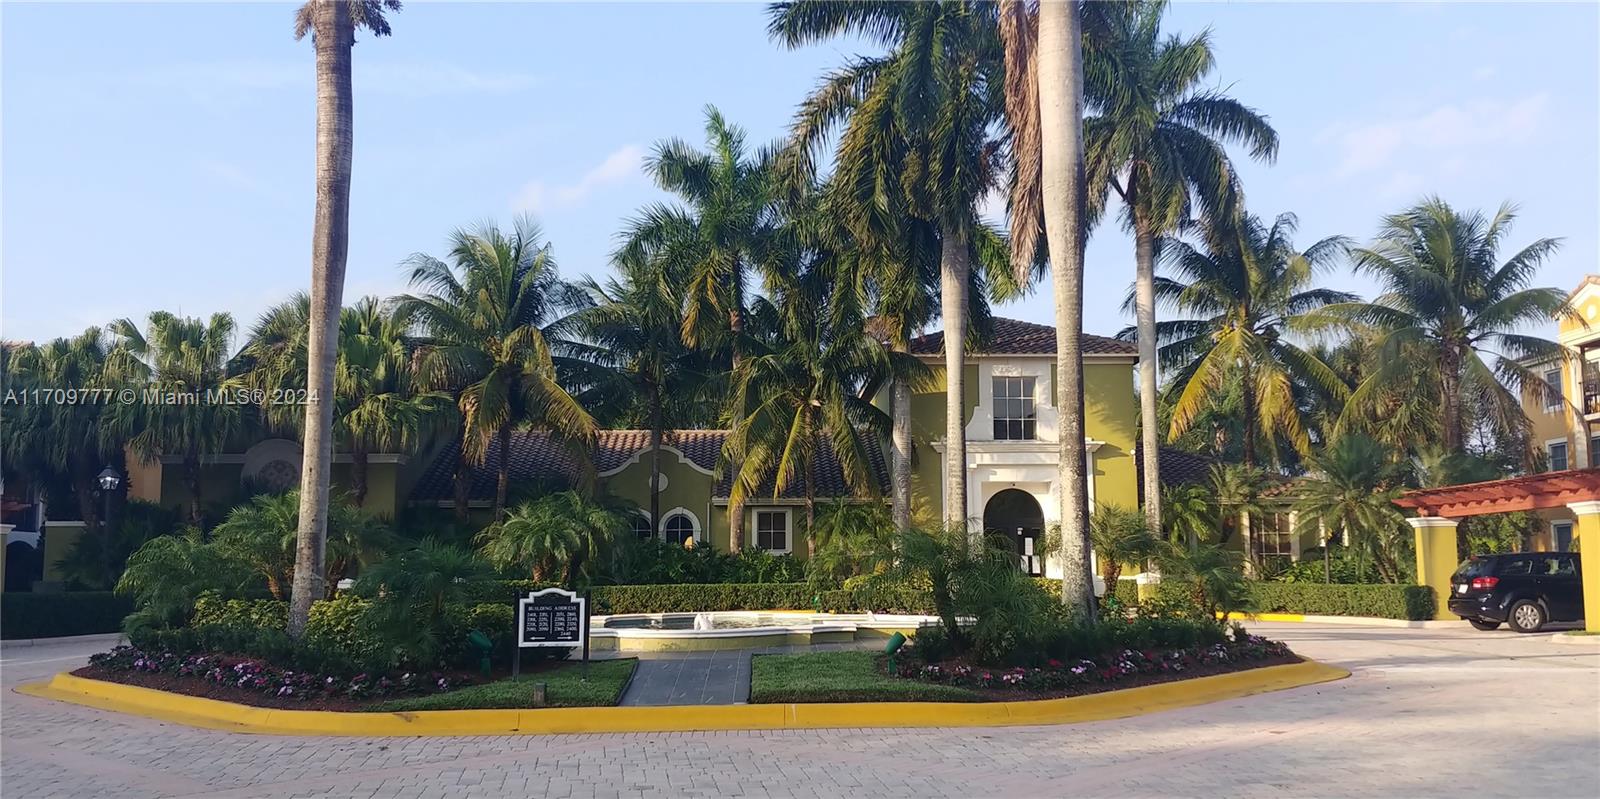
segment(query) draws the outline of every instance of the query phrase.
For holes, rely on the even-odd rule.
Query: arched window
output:
[[[678,511],[670,514],[666,517],[663,529],[664,537],[669,543],[682,544],[695,536],[698,526],[693,516],[685,511]]]
[[[654,536],[654,529],[648,516],[642,513],[635,513],[632,517],[630,524],[632,531],[637,538],[642,539],[647,539]]]

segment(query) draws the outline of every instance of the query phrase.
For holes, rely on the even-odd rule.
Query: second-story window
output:
[[[1558,410],[1562,403],[1562,390],[1559,370],[1554,369],[1544,372],[1544,380],[1547,386],[1547,394],[1545,400],[1546,410]]]
[[[1035,377],[995,377],[993,381],[993,392],[994,440],[1034,440],[1036,436],[1036,410],[1034,396]]]
[[[1553,442],[1547,444],[1548,465],[1550,471],[1561,471],[1569,468],[1567,443],[1563,442]]]

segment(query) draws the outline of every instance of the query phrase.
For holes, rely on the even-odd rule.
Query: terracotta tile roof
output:
[[[511,484],[573,484],[583,472],[576,453],[541,430],[514,433],[511,440],[509,477]],[[596,473],[616,470],[649,448],[650,432],[643,430],[599,430],[591,456]],[[662,443],[681,451],[696,466],[715,473],[727,430],[667,430]],[[453,476],[460,445],[454,442],[444,448],[421,476],[410,497],[417,502],[453,501]],[[820,499],[852,495],[831,446],[822,441],[817,462],[818,488],[816,494]],[[484,464],[474,469],[469,498],[475,501],[492,500],[499,463],[498,448],[491,447]],[[881,446],[867,446],[869,462],[881,493],[887,491],[887,470]],[[796,480],[786,490],[782,497],[796,499],[804,497],[804,480]],[[732,477],[720,477],[714,496],[726,499]],[[771,496],[770,483],[758,496]]]
[[[992,330],[985,345],[973,354],[1005,355],[1009,354],[1032,355],[1047,355],[1056,353],[1055,327],[1006,318],[996,317],[992,319]],[[1082,348],[1085,355],[1137,355],[1137,348],[1133,343],[1085,333],[1082,337]],[[910,352],[920,355],[937,355],[943,352],[943,331],[917,337],[910,342]]]

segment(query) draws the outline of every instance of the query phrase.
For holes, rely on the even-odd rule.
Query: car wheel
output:
[[[1478,630],[1489,631],[1497,629],[1501,624],[1501,622],[1481,619],[1466,619],[1472,626]]]
[[[1512,629],[1522,633],[1531,633],[1536,632],[1542,628],[1547,620],[1545,611],[1538,603],[1530,600],[1522,600],[1513,605],[1508,615],[1508,622]]]

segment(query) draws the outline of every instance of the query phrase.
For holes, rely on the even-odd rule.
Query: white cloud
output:
[[[1542,92],[1514,101],[1480,100],[1462,105],[1445,105],[1421,114],[1332,130],[1325,133],[1324,140],[1332,139],[1340,154],[1334,177],[1345,178],[1395,168],[1403,160],[1445,163],[1468,156],[1474,148],[1524,142],[1541,127],[1550,101],[1549,93]]]
[[[637,144],[628,144],[611,153],[599,164],[586,172],[573,183],[552,186],[541,180],[534,180],[524,184],[512,197],[511,204],[515,211],[542,212],[556,206],[571,206],[580,204],[596,191],[606,186],[627,180],[639,174],[645,150]]]

